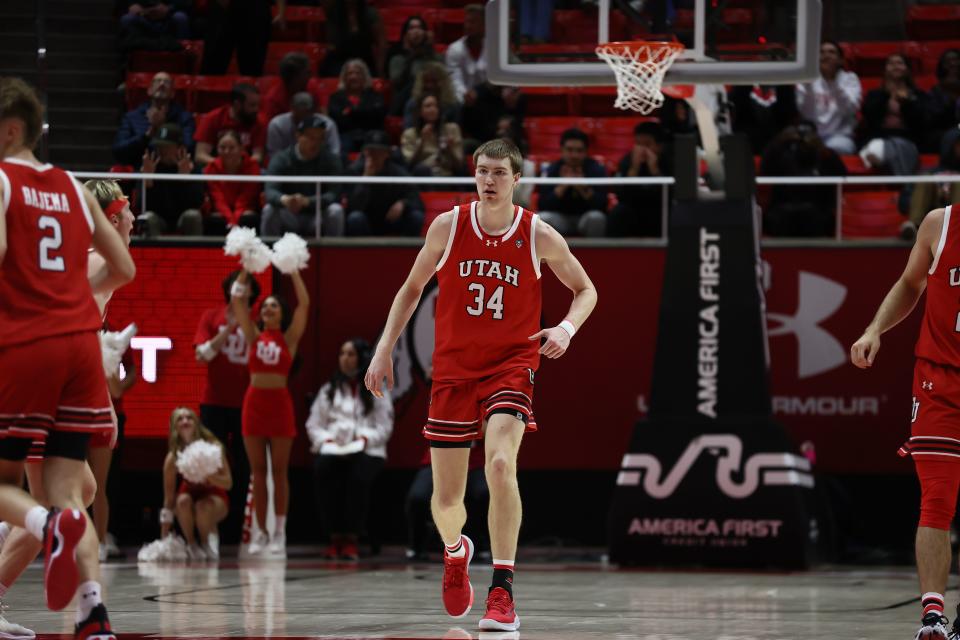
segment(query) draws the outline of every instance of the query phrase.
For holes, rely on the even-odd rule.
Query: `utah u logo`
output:
[[[276,365],[279,361],[281,352],[281,348],[276,343],[271,341],[272,342],[258,342],[256,354],[257,358],[266,364],[271,366]]]

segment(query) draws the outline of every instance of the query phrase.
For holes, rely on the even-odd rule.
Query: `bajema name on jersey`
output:
[[[25,186],[21,187],[25,205],[47,211],[69,213],[70,209],[69,202],[66,194],[62,193],[39,191],[31,187]]]
[[[509,265],[503,264],[497,261],[481,259],[473,259],[459,262],[459,276],[466,278],[473,276],[494,278],[507,283],[515,287],[519,286],[518,282],[519,278],[519,270]]]

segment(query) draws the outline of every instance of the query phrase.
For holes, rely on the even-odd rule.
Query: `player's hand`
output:
[[[393,368],[392,356],[389,354],[381,354],[378,350],[371,361],[364,379],[366,388],[375,396],[379,398],[383,398],[383,389],[392,390],[394,385]]]
[[[182,174],[192,173],[194,165],[189,154],[185,148],[181,147],[178,153],[177,160],[178,172]]]
[[[142,158],[142,162],[141,171],[144,173],[155,173],[159,157],[157,153],[148,149],[145,152]]]
[[[867,331],[851,346],[851,362],[859,368],[864,369],[872,366],[878,351],[881,343],[879,334],[872,331]]]
[[[569,347],[571,338],[567,331],[559,327],[553,327],[544,329],[529,337],[529,340],[538,340],[544,337],[544,342],[538,352],[548,358],[555,359],[561,357]]]

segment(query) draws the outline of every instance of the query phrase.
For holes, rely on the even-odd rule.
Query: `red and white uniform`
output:
[[[432,372],[433,384],[429,417],[423,432],[428,440],[460,442],[481,438],[482,424],[492,413],[509,412],[526,422],[528,431],[536,431],[532,408],[534,373],[538,369],[540,343],[528,338],[540,330],[541,302],[540,263],[536,251],[535,234],[539,216],[516,206],[513,223],[503,235],[488,235],[479,225],[476,201],[468,207],[456,207],[445,251],[436,268],[439,290],[435,312],[435,346]]]
[[[82,186],[67,172],[50,165],[37,166],[15,159],[0,161],[8,249],[0,268],[0,369],[0,437],[44,439],[51,429],[94,433],[112,428],[110,408],[97,334],[101,321],[87,278],[87,254],[92,238],[93,220],[81,192]]]
[[[242,410],[242,432],[243,436],[276,437],[287,437],[292,438],[296,436],[295,416],[291,397],[287,387],[268,389],[255,387],[251,384],[247,388],[244,398]],[[273,329],[262,331],[251,347],[249,359],[249,373],[273,373],[285,376],[289,374],[293,358],[288,348],[282,331]]]
[[[249,350],[242,329],[238,326],[234,332],[228,336],[217,355],[207,363],[207,377],[201,404],[223,407],[240,408],[244,394],[249,382],[248,363]],[[225,307],[206,309],[200,320],[194,340],[194,345],[200,345],[214,338],[222,328],[227,326]]]

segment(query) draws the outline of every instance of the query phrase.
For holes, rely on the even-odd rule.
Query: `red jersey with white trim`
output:
[[[272,373],[286,376],[290,371],[293,359],[284,337],[283,332],[278,329],[264,329],[257,338],[251,348],[248,365],[249,373]]]
[[[239,326],[229,335],[217,355],[207,363],[207,377],[201,404],[238,408],[242,406],[244,393],[249,383],[248,362],[249,350],[242,330]],[[194,341],[195,346],[213,339],[223,327],[227,327],[226,310],[223,306],[206,310],[200,320]]]
[[[457,380],[481,378],[513,368],[538,369],[540,341],[527,339],[540,330],[541,302],[540,263],[536,252],[535,233],[539,216],[516,206],[514,221],[510,228],[500,236],[489,235],[480,227],[477,215],[477,201],[468,206],[456,207],[450,233],[444,254],[436,267],[439,289],[435,312],[435,345],[432,376],[433,380]]]
[[[920,332],[915,349],[916,356],[938,364],[960,369],[960,293],[960,221],[951,215],[952,206],[947,206],[944,213],[942,229],[932,265],[926,279],[926,295],[925,310]]]
[[[81,192],[82,187],[70,173],[47,164],[38,166],[16,159],[0,160],[0,182],[3,186],[3,213],[6,225],[7,251],[0,268],[0,348],[58,335],[97,330],[101,327],[101,318],[87,278],[88,251],[92,239],[93,219]]]

